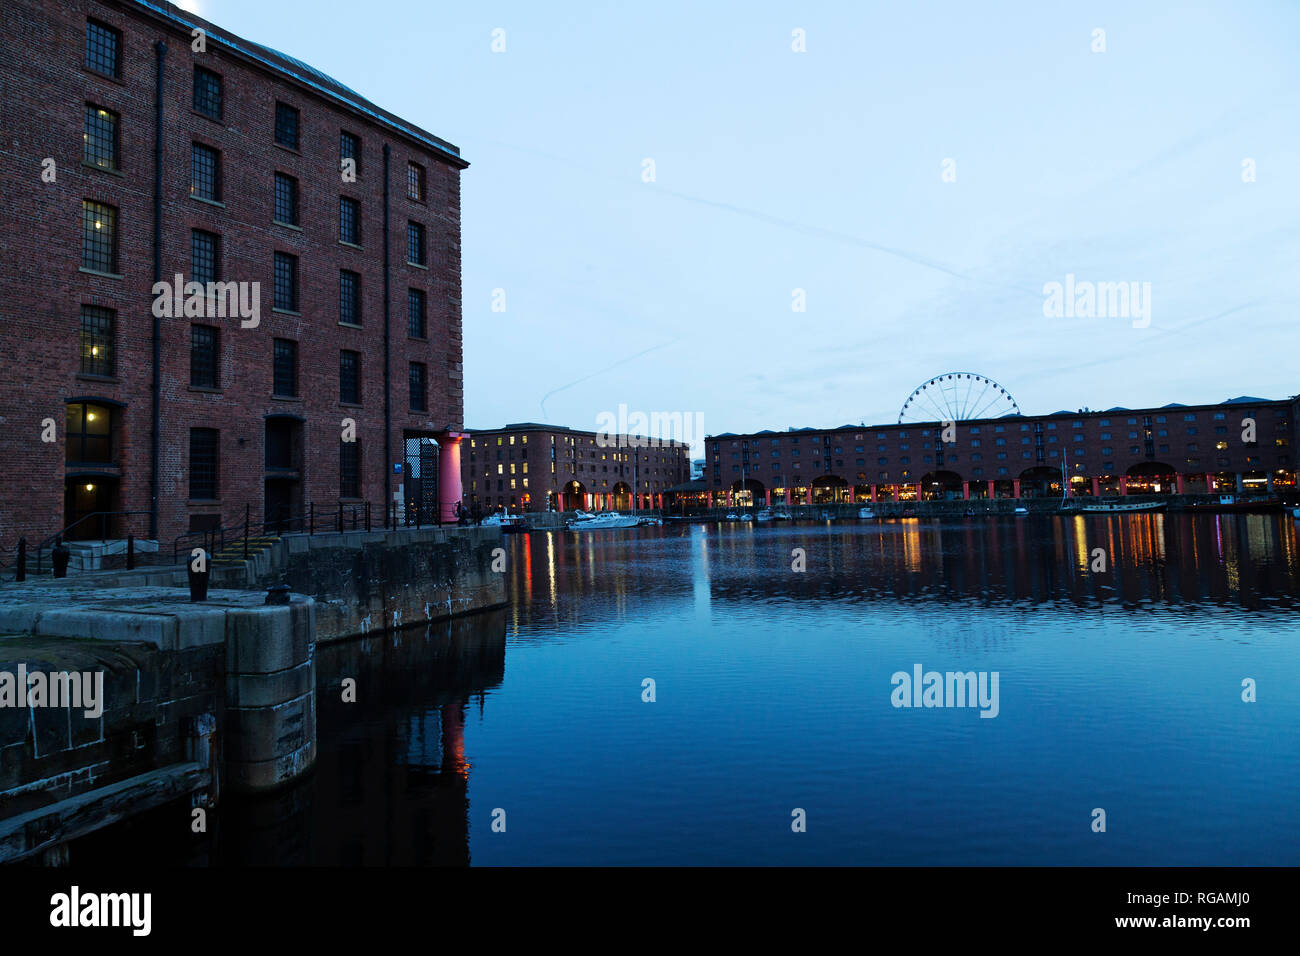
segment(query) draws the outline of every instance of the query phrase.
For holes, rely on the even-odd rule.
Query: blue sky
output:
[[[462,176],[466,426],[483,428],[526,419],[594,429],[598,413],[618,409],[701,413],[706,432],[894,421],[910,389],[941,371],[977,371],[1005,385],[1025,412],[1216,401],[1243,393],[1277,398],[1296,393],[1300,176],[1300,5],[1293,2],[931,3],[618,2],[579,4],[200,0],[187,4],[218,24],[311,63],[374,101],[458,145],[472,165]],[[1044,285],[1070,274],[1094,282],[1151,282],[1151,325],[1136,329],[1128,318],[1044,318]],[[806,312],[792,311],[793,289],[806,290]],[[806,53],[791,50],[794,29],[806,31]],[[492,312],[493,289],[505,290],[506,312]],[[505,30],[505,53],[492,52],[493,29]],[[1092,52],[1094,28],[1105,30],[1105,53]],[[1256,182],[1242,182],[1244,159],[1254,160]],[[643,182],[643,160],[655,161],[655,182]],[[954,160],[955,182],[943,181],[943,160]]]

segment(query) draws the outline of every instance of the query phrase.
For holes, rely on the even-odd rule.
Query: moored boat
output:
[[[484,519],[481,524],[486,527],[500,527],[503,533],[521,533],[531,531],[530,526],[523,515],[515,515],[507,513],[496,513]]]
[[[773,512],[769,509],[765,508],[758,511],[755,515],[755,520],[759,522],[766,522],[774,520]]]
[[[1081,505],[1079,510],[1086,513],[1122,513],[1164,510],[1167,506],[1165,502],[1136,502],[1104,501],[1093,503],[1086,503]]]
[[[865,520],[874,519],[875,517],[873,509],[869,507],[864,507],[859,509],[858,516],[859,520]]]
[[[567,525],[568,529],[578,531],[612,529],[634,527],[638,525],[641,519],[634,515],[623,515],[617,512],[603,512],[581,520],[571,520]]]

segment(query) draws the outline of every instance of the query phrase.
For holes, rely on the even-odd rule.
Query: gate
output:
[[[405,516],[404,521],[408,524],[423,524],[438,523],[439,517],[438,488],[438,463],[439,447],[433,439],[425,437],[405,437],[404,442],[404,488],[403,503]]]

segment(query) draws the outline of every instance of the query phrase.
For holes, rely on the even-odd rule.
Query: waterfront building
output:
[[[663,508],[667,489],[689,478],[689,445],[679,441],[623,435],[611,435],[537,423],[515,423],[497,429],[473,430],[466,455],[462,455],[462,484],[466,500],[488,512],[503,508],[513,511],[621,510]]]
[[[1275,493],[1294,490],[1297,476],[1296,426],[1300,397],[1273,400],[1244,396],[1211,405],[1168,404],[1158,408],[1064,411],[1038,416],[1015,414],[985,419],[795,429],[706,436],[706,480],[712,504],[747,505],[779,502],[820,504],[881,501],[1205,493]]]
[[[177,534],[254,517],[373,503],[378,524],[396,496],[409,495],[413,460],[441,470],[440,497],[427,512],[453,513],[459,494],[462,381],[459,174],[468,165],[455,146],[385,110],[304,62],[240,37],[166,2],[9,0],[0,12],[8,53],[2,120],[10,174],[0,218],[0,333],[7,363],[0,446],[8,470],[0,497],[0,548],[9,553],[19,534],[36,541],[76,523],[69,537],[133,534],[170,545]],[[163,296],[155,288],[179,275],[181,287]]]

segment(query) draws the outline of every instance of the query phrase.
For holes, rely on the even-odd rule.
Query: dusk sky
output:
[[[893,421],[912,388],[941,371],[976,371],[999,381],[1029,414],[1076,408],[1214,402],[1245,393],[1275,399],[1296,393],[1300,176],[1300,6],[1292,2],[1188,3],[1160,11],[1142,3],[475,3],[201,0],[183,4],[225,28],[309,62],[385,108],[456,144],[472,166],[462,175],[465,423],[470,429],[533,420],[591,429],[602,410],[701,412],[707,433]],[[1044,317],[1045,283],[1076,281],[1150,283],[1150,327],[1122,318]],[[492,311],[494,289],[504,289],[506,311]],[[806,312],[792,310],[796,288],[806,291]],[[492,52],[494,29],[504,30],[505,52]],[[1104,29],[1105,52],[1093,52],[1095,29]],[[806,52],[793,51],[795,29],[804,31]],[[643,181],[644,160],[653,160],[655,181]],[[1247,159],[1256,181],[1242,182]]]

